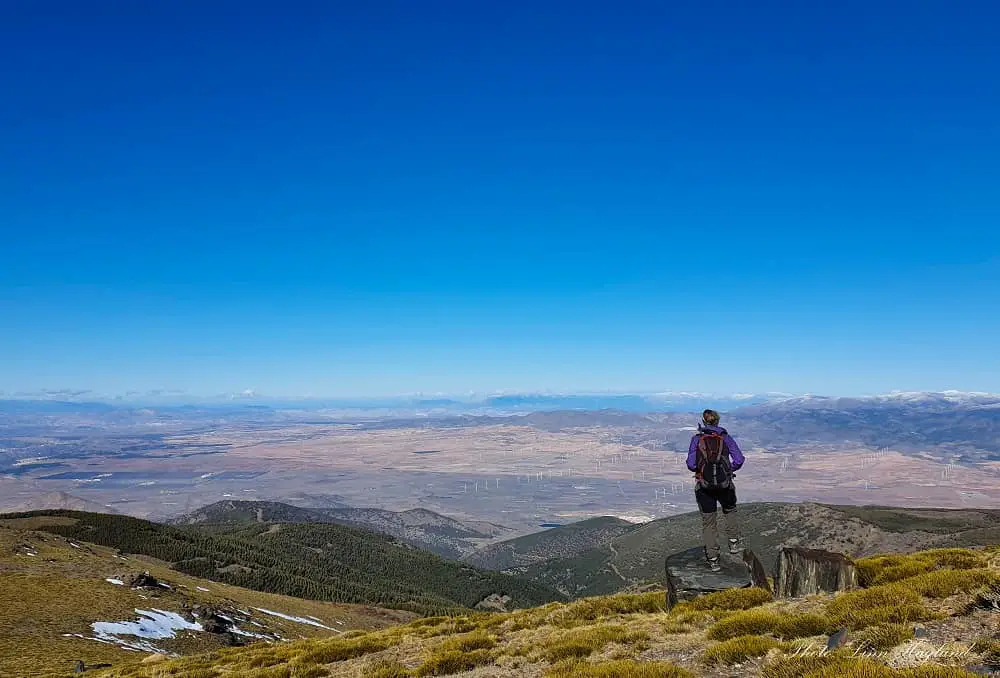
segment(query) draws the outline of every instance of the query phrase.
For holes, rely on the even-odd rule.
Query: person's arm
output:
[[[739,446],[735,440],[731,435],[727,435],[725,441],[730,453],[732,462],[732,467],[733,471],[739,470],[745,462],[745,458]]]
[[[686,464],[690,471],[697,472],[698,435],[692,437],[690,444]]]

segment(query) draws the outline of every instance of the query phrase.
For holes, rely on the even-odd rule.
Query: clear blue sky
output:
[[[0,10],[0,391],[87,387],[107,392],[171,387],[210,394],[251,388],[270,394],[356,395],[503,389],[764,391],[864,393],[901,389],[1000,390],[1000,9],[996,2],[541,2],[107,1],[7,0]]]

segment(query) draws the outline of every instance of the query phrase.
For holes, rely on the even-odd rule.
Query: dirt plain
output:
[[[119,512],[156,519],[168,518],[225,498],[268,499],[308,506],[341,504],[402,510],[420,507],[458,517],[499,523],[522,533],[598,515],[614,515],[638,522],[693,510],[692,481],[683,449],[665,450],[622,442],[626,432],[607,426],[550,431],[523,425],[435,426],[430,422],[421,426],[373,428],[347,424],[296,423],[263,427],[238,426],[170,435],[168,449],[126,456],[91,454],[79,459],[61,458],[59,472],[43,469],[0,478],[0,510],[34,509],[39,501],[64,493]],[[953,508],[1000,508],[1000,463],[971,466],[943,463],[938,456],[871,449],[855,444],[805,444],[799,449],[776,452],[754,447],[746,448],[747,464],[736,476],[742,501],[801,501]]]

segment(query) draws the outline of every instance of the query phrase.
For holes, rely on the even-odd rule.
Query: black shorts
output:
[[[721,505],[724,513],[728,513],[735,510],[737,501],[735,486],[731,484],[728,489],[720,490],[697,488],[695,492],[697,502],[699,509],[702,513],[713,513],[717,511],[717,506]]]

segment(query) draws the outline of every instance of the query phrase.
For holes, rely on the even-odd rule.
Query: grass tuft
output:
[[[446,650],[433,653],[416,671],[416,676],[442,676],[471,670],[479,666],[490,664],[493,660],[493,655],[491,651],[483,649],[468,651]]]
[[[861,650],[876,652],[886,652],[911,639],[914,635],[914,629],[911,624],[886,624],[870,627],[860,632],[856,638],[856,644]]]
[[[621,625],[604,626],[576,629],[560,635],[553,641],[543,646],[541,650],[541,657],[551,663],[570,658],[584,658],[612,643],[624,645],[630,645],[640,643],[648,639],[648,634],[641,631],[631,631]]]
[[[881,585],[900,581],[922,574],[943,569],[965,570],[986,568],[988,564],[987,554],[968,549],[954,548],[941,548],[908,555],[893,554],[874,556],[856,561],[860,583],[866,587]]]
[[[362,672],[362,678],[410,678],[413,674],[403,665],[397,661],[381,660],[365,667]]]
[[[852,656],[848,654],[834,652],[826,655],[810,655],[779,657],[767,663],[761,671],[760,678],[971,678],[975,675],[964,669],[946,666],[930,665],[904,669],[894,669],[873,659]]]
[[[765,634],[770,634],[785,640],[813,636],[827,633],[831,628],[830,619],[816,613],[796,614],[785,613],[773,610],[760,610],[752,609],[735,613],[721,620],[710,628],[707,635],[709,639],[723,641],[744,636],[755,636]]]
[[[545,678],[695,678],[691,672],[669,663],[653,661],[647,662],[640,662],[629,660],[622,660],[596,664],[577,662],[564,662],[550,668],[545,673]]]
[[[1000,640],[996,639],[982,638],[974,642],[971,648],[972,652],[982,656],[983,663],[988,666],[1000,670]]]
[[[838,660],[837,656],[829,655],[798,655],[779,657],[767,663],[761,670],[761,678],[800,678],[825,667]]]
[[[912,588],[898,584],[889,584],[840,594],[826,605],[826,609],[828,616],[835,626],[845,626],[852,630],[858,630],[872,626],[889,623],[910,623],[932,619],[934,615],[924,607],[918,592]]]
[[[773,649],[784,647],[783,643],[767,636],[751,635],[744,635],[723,641],[706,649],[702,656],[702,662],[710,666],[717,665],[729,665],[743,662],[750,658],[763,656]]]
[[[344,640],[323,641],[318,643],[298,657],[299,662],[303,664],[327,664],[357,658],[369,654],[383,651],[392,645],[392,639],[388,637],[382,637],[371,635],[367,635]]]
[[[450,651],[467,652],[475,650],[485,649],[487,650],[492,649],[496,646],[497,640],[495,636],[489,635],[483,631],[477,631],[460,635],[450,638],[441,644],[439,650]]]
[[[965,570],[944,569],[924,573],[907,579],[900,584],[915,591],[920,595],[930,598],[941,599],[961,593],[968,593],[983,587],[997,583],[1000,579],[997,574],[987,569],[971,569]]]
[[[665,600],[662,592],[650,592],[639,594],[622,594],[610,596],[587,598],[568,604],[551,616],[552,623],[563,626],[571,626],[576,623],[603,619],[611,616],[641,613],[665,612]]]
[[[679,604],[673,609],[681,612],[693,610],[708,611],[737,611],[750,609],[773,601],[773,595],[765,589],[754,587],[747,588],[729,589],[707,594]]]

